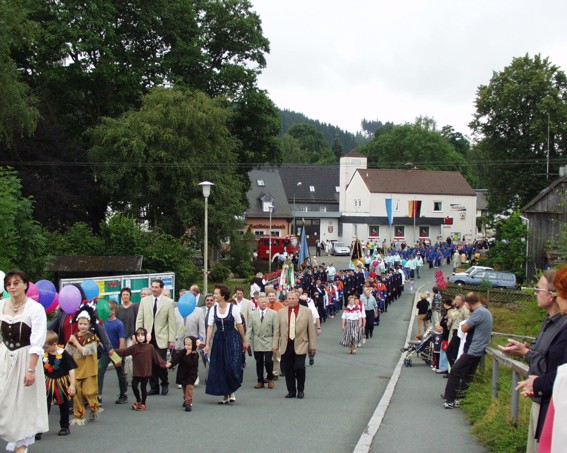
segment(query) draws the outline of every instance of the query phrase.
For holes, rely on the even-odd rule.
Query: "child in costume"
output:
[[[184,398],[183,408],[188,412],[192,411],[193,391],[195,382],[198,376],[198,371],[199,355],[196,348],[202,343],[193,336],[189,336],[184,338],[184,350],[178,351],[174,354],[172,361],[166,365],[168,369],[178,365],[176,383],[182,385]]]
[[[128,348],[115,350],[118,355],[122,357],[132,356],[133,366],[133,370],[132,389],[136,398],[136,402],[132,406],[132,410],[141,411],[146,411],[147,386],[149,379],[152,374],[152,365],[154,362],[163,368],[166,368],[166,362],[161,359],[158,354],[153,345],[147,343],[147,330],[143,328],[138,328],[135,333],[136,343]]]
[[[47,396],[47,405],[49,414],[52,405],[58,405],[60,412],[60,427],[59,436],[65,436],[70,434],[69,425],[69,402],[73,397],[75,393],[75,370],[77,366],[76,362],[67,351],[58,345],[58,334],[53,331],[47,331],[46,339],[44,347],[45,355],[44,353],[43,363]]]
[[[97,351],[99,340],[97,336],[90,331],[92,317],[88,311],[92,311],[86,306],[78,312],[75,319],[79,329],[77,335],[71,335],[65,349],[73,358],[78,366],[75,373],[75,381],[76,393],[73,400],[74,410],[74,418],[71,425],[82,425],[86,424],[86,411],[83,400],[87,400],[90,411],[89,421],[96,421],[99,412],[98,393],[98,381],[97,383],[98,372]]]

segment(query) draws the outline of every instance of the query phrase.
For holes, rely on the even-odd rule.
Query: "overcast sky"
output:
[[[259,86],[266,90],[279,108],[292,110],[352,132],[359,131],[362,118],[399,123],[412,122],[418,115],[434,117],[439,128],[450,123],[459,132],[470,135],[468,124],[472,117],[477,86],[488,83],[494,71],[501,71],[515,57],[540,53],[567,73],[567,0],[471,0],[467,1],[439,0],[251,0],[254,10],[260,15],[264,34],[270,41],[271,51],[267,58],[267,67],[259,79]]]

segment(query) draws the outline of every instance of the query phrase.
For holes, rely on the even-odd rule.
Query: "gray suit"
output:
[[[276,326],[277,318],[277,313],[273,310],[266,308],[263,320],[261,310],[257,309],[251,312],[247,322],[246,337],[246,343],[251,344],[256,362],[256,367],[258,383],[261,384],[265,383],[263,373],[265,367],[269,384],[273,386],[273,382],[274,377],[273,372],[273,338]]]
[[[202,308],[196,306],[194,310],[190,315],[185,318],[181,316],[178,309],[175,310],[177,329],[177,337],[175,347],[176,350],[180,350],[184,349],[184,338],[188,336],[200,337],[201,341],[205,341],[206,337],[204,313]]]

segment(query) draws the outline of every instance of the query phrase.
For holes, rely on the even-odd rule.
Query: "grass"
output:
[[[472,431],[483,446],[489,451],[499,453],[513,453],[525,451],[528,428],[531,399],[521,397],[518,420],[513,420],[510,416],[512,385],[512,371],[501,365],[499,377],[499,391],[497,399],[492,399],[491,392],[492,360],[487,355],[485,368],[483,373],[478,373],[470,387],[462,406],[463,411],[472,425]],[[494,321],[493,331],[535,337],[546,314],[537,305],[535,298],[530,297],[526,301],[489,307],[493,315]],[[495,337],[491,346],[506,343],[506,337]]]

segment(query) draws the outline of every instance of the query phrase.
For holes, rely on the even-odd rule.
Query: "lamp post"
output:
[[[201,186],[203,195],[205,200],[204,219],[204,243],[203,247],[204,269],[203,294],[208,294],[208,198],[210,194],[211,188],[214,184],[214,183],[208,181],[204,181],[198,184]]]
[[[293,227],[293,236],[296,236],[297,233],[296,228],[295,212],[296,210],[296,189],[303,184],[302,183],[300,180],[296,185],[294,189],[293,196],[293,223],[292,221]]]
[[[274,207],[273,203],[270,203],[268,207],[269,211],[269,274],[271,274],[272,264],[272,214]]]

